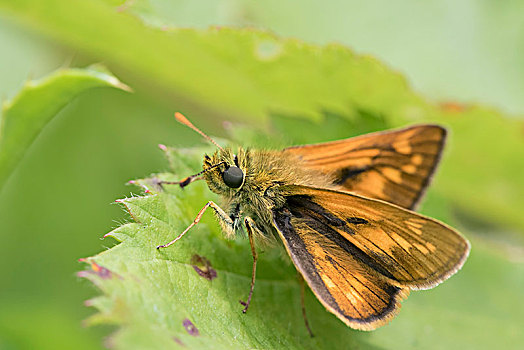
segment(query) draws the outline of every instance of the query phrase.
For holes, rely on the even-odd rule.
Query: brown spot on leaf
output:
[[[196,254],[192,256],[191,262],[194,269],[200,276],[210,281],[217,277],[217,272],[212,267],[210,261],[206,258]]]
[[[195,336],[199,336],[200,335],[199,331],[193,323],[188,319],[184,319],[183,324],[184,328],[185,328],[189,335]]]
[[[91,270],[87,270],[81,271],[77,273],[78,276],[83,278],[87,278],[87,276],[91,274],[95,274],[103,279],[110,279],[116,276],[120,278],[123,278],[117,275],[119,274],[115,274],[110,270],[106,268],[91,260],[82,258],[83,259],[79,259],[80,262],[85,262],[89,264],[91,268]]]
[[[91,267],[92,271],[98,275],[100,277],[104,279],[108,279],[112,278],[112,272],[108,269],[100,265],[95,262],[90,262]]]
[[[185,347],[185,345],[180,338],[176,337],[171,338],[174,340],[172,341],[174,341],[181,346]]]

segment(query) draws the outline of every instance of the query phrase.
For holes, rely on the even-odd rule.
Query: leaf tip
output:
[[[77,272],[77,276],[81,278],[88,278],[90,275],[95,274],[101,278],[104,279],[110,279],[114,276],[113,275],[112,271],[107,268],[100,265],[94,261],[89,261],[88,259],[83,258],[79,259],[80,262],[84,262],[90,264],[91,270],[85,270]]]
[[[114,76],[110,76],[108,79],[108,82],[113,86],[127,92],[132,93],[135,91],[129,86],[125,84],[119,80],[115,77]]]
[[[126,183],[129,185],[135,185],[141,187],[144,191],[144,193],[152,193],[150,189],[144,184],[136,180],[131,180]]]

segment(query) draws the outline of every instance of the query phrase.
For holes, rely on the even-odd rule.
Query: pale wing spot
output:
[[[357,149],[363,147],[363,146],[365,147],[368,140],[365,138],[359,138],[361,139],[356,138],[358,139],[353,139],[351,142],[351,146],[353,149]]]
[[[320,275],[322,280],[328,289],[330,294],[336,299],[338,305],[344,312],[353,317],[362,317],[361,311],[357,307],[359,303],[357,294],[351,295],[351,298],[348,297],[346,290],[354,291],[354,288],[350,282],[343,276],[337,273],[333,274],[333,269],[323,269],[322,267]],[[321,266],[329,266],[330,262],[324,259],[321,260]],[[335,256],[331,257],[336,260],[341,266],[345,263]],[[344,298],[348,298],[352,303],[341,302]],[[326,275],[331,273],[331,274],[336,280],[334,281]],[[360,300],[360,304],[362,304],[362,300]]]
[[[396,233],[394,232],[393,231],[390,235],[404,250],[409,251],[409,250],[412,246],[411,244],[402,237]]]
[[[425,246],[421,244],[416,243],[414,244],[417,249],[421,252],[426,255],[429,254],[429,251],[426,246]]]
[[[422,235],[422,232],[420,228],[411,226],[410,228],[412,232],[413,232],[418,235]]]
[[[337,168],[353,167],[358,168],[363,168],[369,166],[373,163],[373,158],[366,156],[362,156],[364,157],[359,158],[344,160],[340,160],[337,165]],[[328,161],[324,161],[324,159],[318,162],[322,165],[326,165],[327,163],[328,168],[329,168],[332,162],[328,159]],[[352,156],[357,156],[352,154]],[[319,162],[323,161],[323,163]]]
[[[417,228],[422,228],[425,221],[421,219],[416,218],[412,218],[408,220],[407,219],[406,223],[411,226]]]
[[[381,175],[375,172],[367,172],[363,177],[365,180],[368,185],[369,183],[369,192],[375,194],[378,198],[384,197],[384,190],[385,184]]]
[[[313,256],[317,256],[318,257],[323,256],[325,255],[325,251],[320,247],[321,246],[315,245],[312,249]]]
[[[361,298],[355,291],[354,289],[350,289],[350,291],[345,293],[345,295],[352,305],[358,305],[362,303]]]
[[[326,275],[325,274],[321,274],[321,277],[324,283],[328,288],[328,289],[332,290],[332,289],[336,288],[336,284]]]
[[[418,165],[422,164],[423,160],[423,159],[422,155],[418,154],[414,154],[411,158],[411,162],[416,165]]]
[[[408,129],[403,131],[402,134],[402,138],[406,140],[413,138],[414,136],[420,132],[417,128],[411,128],[413,129]]]
[[[412,149],[411,145],[407,142],[398,142],[393,144],[394,149],[398,152],[403,154],[407,154],[412,153]]]
[[[323,147],[321,153],[309,152],[307,147],[303,148],[289,149],[288,152],[290,152],[301,155],[303,160],[312,162],[313,163],[320,163],[335,159],[340,157],[340,165],[341,167],[345,165],[344,158],[347,153],[350,152],[352,159],[346,164],[355,165],[368,165],[372,163],[372,159],[380,154],[380,149],[372,148],[374,149],[355,149],[352,146],[349,150],[338,145],[332,145]]]
[[[426,246],[432,253],[436,251],[436,248],[432,243],[428,242],[427,241]]]
[[[417,171],[417,167],[415,165],[411,164],[408,164],[401,167],[402,171],[407,172],[405,173],[413,174]]]
[[[365,246],[367,246],[368,241],[373,242],[377,242],[380,246],[382,250],[386,251],[390,251],[399,245],[383,230],[379,226],[374,228],[361,228],[360,234],[354,237],[361,242]]]
[[[402,176],[401,172],[397,169],[386,167],[385,166],[382,170],[383,174],[391,180],[397,183],[402,183]]]
[[[381,149],[364,149],[362,150],[353,150],[351,151],[351,155],[352,157],[356,157],[367,158],[365,159],[370,165],[371,163],[373,158],[379,155],[381,151],[379,150]]]

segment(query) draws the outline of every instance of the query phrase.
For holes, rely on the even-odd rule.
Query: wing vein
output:
[[[341,266],[338,262],[333,259],[330,258],[328,259],[331,263],[344,279],[351,287],[361,298],[362,302],[363,300],[368,305],[378,314],[379,312],[371,303],[366,300],[366,299],[353,285],[345,276],[345,274],[341,272],[339,268],[343,268],[344,272],[348,273],[363,285],[354,275],[350,273]],[[338,290],[342,293],[341,294],[345,296],[345,294],[342,290],[338,285],[336,285]],[[360,317],[364,317],[363,316],[359,311],[357,307],[354,307]],[[369,289],[367,286],[365,287]]]

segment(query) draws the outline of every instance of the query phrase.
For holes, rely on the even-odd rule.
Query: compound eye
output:
[[[223,172],[222,176],[225,183],[228,187],[233,188],[238,188],[242,185],[243,181],[244,175],[242,171],[239,167],[233,166],[231,166]]]

